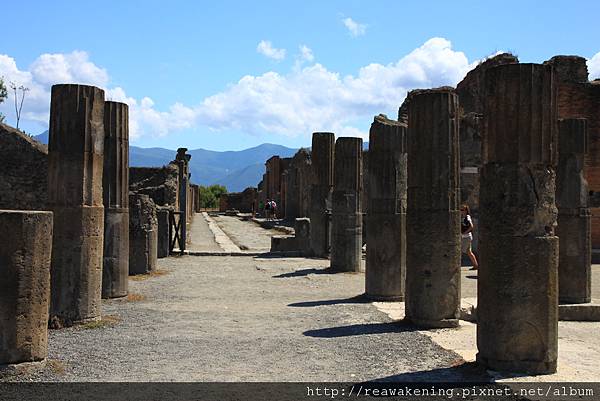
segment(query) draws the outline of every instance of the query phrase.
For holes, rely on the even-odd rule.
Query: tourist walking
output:
[[[470,214],[470,210],[468,204],[463,204],[460,208],[461,215],[462,219],[461,224],[461,251],[468,256],[472,263],[472,268],[469,270],[477,270],[479,266],[476,257],[472,251],[471,247],[473,238],[472,232],[474,227]]]

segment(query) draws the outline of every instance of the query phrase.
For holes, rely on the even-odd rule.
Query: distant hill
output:
[[[211,185],[215,184],[224,185],[229,192],[239,192],[250,186],[256,186],[261,180],[265,168],[264,164],[267,159],[274,155],[282,157],[291,157],[296,153],[297,149],[288,148],[284,146],[273,144],[262,144],[258,146],[240,151],[227,151],[221,152],[202,149],[196,149],[188,151],[191,156],[190,165],[191,179],[193,183],[203,185]],[[175,158],[176,151],[162,148],[145,148],[130,146],[129,158],[130,166],[145,166],[149,167],[165,165]],[[40,142],[48,144],[48,130],[41,134],[33,137]]]

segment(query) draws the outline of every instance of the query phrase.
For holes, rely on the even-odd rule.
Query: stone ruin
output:
[[[588,204],[588,185],[583,173],[585,156],[588,150],[587,124],[585,119],[563,119],[559,121],[558,140],[559,148],[558,166],[556,178],[556,204],[558,208],[558,226],[556,232],[559,239],[559,302],[568,304],[591,303],[591,216]]]
[[[551,66],[536,64],[509,64],[490,69],[485,76],[485,133],[480,195],[480,257],[482,268],[478,275],[477,338],[478,351],[477,360],[489,369],[536,373],[551,373],[556,371],[558,347],[558,237],[554,236],[557,214],[555,203],[555,186],[557,155],[557,120],[556,89]]]
[[[77,85],[53,85],[52,90],[49,137],[48,190],[48,207],[53,213],[53,238],[51,272],[51,288],[50,319],[58,325],[98,320],[101,314],[101,291],[103,255],[104,223],[103,190],[102,184],[104,151],[104,91],[91,86]]]
[[[458,97],[452,89],[442,88],[420,91],[410,96],[408,108],[407,168],[408,172],[406,226],[406,319],[419,326],[428,328],[457,327],[459,322],[461,249],[459,199],[459,136]]]
[[[286,182],[284,219],[293,221],[297,218],[307,217],[309,214],[310,190],[310,186],[312,182],[312,173],[311,156],[308,150],[301,148],[291,159],[287,172]]]
[[[0,323],[0,365],[43,360],[47,357],[48,341],[47,329],[48,325],[50,290],[50,267],[52,243],[52,212],[0,210],[0,245]]]
[[[104,145],[103,198],[105,211],[103,268],[102,285],[102,298],[112,298],[126,296],[128,292],[129,254],[129,190],[128,186],[129,168],[129,113],[127,104],[107,101],[105,105],[104,116],[104,128],[105,132]]]
[[[331,199],[331,247],[330,266],[332,270],[357,272],[361,271],[362,249],[362,210],[361,206],[362,168],[362,139],[358,138],[342,137],[337,139],[335,144],[334,175]]]
[[[406,144],[407,128],[406,124],[388,119],[385,115],[378,115],[374,120],[370,128],[368,158],[372,160],[367,174],[363,172],[365,179],[362,183],[369,182],[369,191],[363,193],[366,198],[363,202],[368,204],[367,211],[368,224],[375,227],[366,234],[366,270],[365,274],[366,286],[365,294],[372,300],[403,301],[404,297],[406,268],[406,223],[407,161]]]
[[[0,123],[0,159],[2,163],[0,170],[0,209],[29,210],[46,210],[48,193],[48,150],[47,146],[38,142],[27,135],[7,125]]]
[[[158,222],[157,218],[156,205],[148,195],[132,193],[129,196],[130,212],[129,229],[130,233],[129,240],[129,275],[142,274],[157,270],[158,246]]]
[[[243,192],[221,194],[219,201],[219,212],[225,212],[228,210],[237,210],[242,213],[254,213],[258,211],[258,192],[256,188],[252,187],[247,187]]]
[[[328,255],[329,251],[329,233],[330,227],[329,220],[329,216],[331,209],[331,192],[333,187],[334,155],[334,151],[335,137],[333,133],[320,132],[318,133],[313,133],[312,139],[311,156],[311,160],[313,179],[310,189],[310,193],[309,216],[311,224],[311,235],[310,239],[312,255],[319,257],[324,257]]]
[[[142,265],[147,272],[155,269],[157,254],[168,255],[169,237],[162,243],[156,241],[158,221],[165,221],[166,235],[169,236],[168,211],[183,199],[189,217],[196,206],[190,186],[179,192],[179,166],[153,170],[134,170],[130,189],[128,161],[128,110],[125,104],[104,101],[104,91],[92,86],[67,84],[52,86],[49,139],[48,147],[12,128],[0,123],[0,158],[3,164],[0,175],[0,263],[0,364],[27,362],[43,360],[47,355],[47,329],[96,320],[101,318],[101,297],[119,297],[127,294],[127,275]],[[159,207],[158,220],[152,196],[169,206]],[[137,245],[141,236],[145,245]]]
[[[467,200],[479,216],[481,270],[478,279],[477,361],[487,368],[518,372],[547,373],[556,371],[559,303],[585,303],[590,301],[590,254],[594,242],[599,162],[594,148],[599,146],[600,85],[588,82],[585,60],[572,56],[556,56],[544,64],[519,64],[515,56],[499,55],[479,65],[456,87],[411,91],[400,109],[398,122],[378,115],[372,127],[369,153],[364,155],[360,138],[337,138],[331,133],[314,133],[311,154],[299,152],[293,159],[269,158],[257,198],[278,200],[281,215],[297,223],[292,248],[316,257],[330,256],[332,271],[360,271],[364,212],[371,227],[367,232],[366,296],[382,300],[405,299],[407,320],[424,328],[457,326],[460,297],[460,225],[458,205]],[[156,255],[169,253],[163,237],[171,212],[180,211],[186,224],[198,207],[196,187],[190,185],[186,149],[180,148],[173,165],[152,169],[130,168],[126,185],[126,122],[124,106],[105,101],[102,89],[81,85],[54,85],[52,92],[49,151],[24,135],[0,124],[0,155],[7,166],[1,170],[0,208],[25,210],[1,210],[0,267],[1,364],[40,360],[47,356],[47,321],[60,326],[99,318],[105,259],[113,260],[111,288],[119,288],[125,252],[106,245],[123,241],[125,231],[121,224],[109,225],[109,216],[123,223],[126,205],[129,201],[129,256],[143,261],[128,264],[129,270],[142,266],[146,272],[156,268]],[[385,227],[400,226],[384,239],[377,239]],[[406,260],[403,268],[402,219],[405,223]]]

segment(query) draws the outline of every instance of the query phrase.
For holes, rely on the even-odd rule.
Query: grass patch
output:
[[[129,279],[133,281],[143,281],[149,278],[163,276],[169,274],[169,271],[165,270],[155,270],[148,273],[129,276]]]
[[[121,320],[118,316],[108,315],[104,315],[100,320],[84,323],[78,326],[83,329],[96,329],[101,328],[112,327],[116,325]]]
[[[144,295],[135,293],[129,293],[127,296],[127,301],[132,302],[137,302],[145,300],[146,298]]]

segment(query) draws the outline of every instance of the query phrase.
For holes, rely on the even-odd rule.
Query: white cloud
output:
[[[267,57],[277,61],[280,61],[284,59],[286,54],[286,49],[278,49],[273,47],[271,42],[263,40],[257,45],[257,52]]]
[[[200,100],[195,106],[176,103],[160,111],[150,97],[135,98],[127,95],[123,87],[111,87],[108,71],[93,64],[84,52],[40,56],[28,69],[20,70],[13,58],[0,54],[0,75],[31,88],[24,106],[24,119],[41,123],[40,127],[47,128],[50,100],[50,88],[52,84],[73,81],[86,82],[106,88],[106,99],[128,103],[130,107],[130,137],[134,140],[147,136],[165,136],[179,130],[194,128],[206,128],[216,131],[234,130],[256,135],[268,133],[289,137],[308,136],[315,131],[331,131],[343,136],[368,136],[363,130],[377,113],[385,113],[393,119],[408,90],[457,84],[478,61],[470,62],[463,52],[454,50],[450,42],[443,38],[433,38],[395,62],[386,65],[374,63],[362,67],[354,74],[344,76],[316,62],[310,48],[304,45],[300,46],[295,65],[286,73],[268,72],[257,76],[247,75],[218,93]],[[7,115],[10,124],[13,113],[10,99],[0,106],[0,111]]]
[[[168,111],[162,112],[155,109],[153,100],[146,96],[139,101],[127,95],[122,87],[108,88],[109,76],[107,71],[91,62],[87,53],[82,51],[75,51],[71,53],[42,54],[29,66],[28,70],[20,70],[17,66],[16,61],[7,55],[0,54],[0,74],[7,83],[12,82],[29,88],[24,102],[22,120],[37,123],[41,130],[48,127],[51,85],[59,83],[73,83],[93,85],[105,89],[105,99],[127,103],[130,108],[130,137],[134,140],[139,138],[143,135],[163,136],[180,129],[189,128],[194,125],[196,117],[195,112],[190,108],[178,103],[171,106]],[[9,91],[9,96],[4,103],[0,104],[0,112],[7,116],[8,122],[14,124],[15,117],[13,92]]]
[[[312,62],[314,61],[314,57],[313,53],[311,49],[305,45],[301,45],[299,49],[300,49],[300,60],[308,62]]]
[[[294,70],[290,74],[282,75],[275,72],[268,72],[259,76],[246,76],[222,92],[206,98],[196,110],[201,123],[215,130],[236,129],[255,134],[267,132],[288,136],[309,135],[314,131],[331,130],[339,134],[357,134],[357,128],[353,126],[358,121],[369,121],[373,115],[384,112],[394,118],[408,90],[416,88],[426,88],[447,85],[455,85],[476,63],[470,63],[464,53],[453,50],[449,41],[442,38],[433,38],[398,61],[387,65],[371,64],[360,69],[356,75],[341,76],[318,63]]]
[[[343,23],[353,37],[363,36],[366,32],[367,25],[366,24],[362,24],[355,21],[352,18],[348,17],[342,20]]]
[[[37,58],[32,64],[29,69],[35,81],[41,84],[48,85],[58,82],[68,82],[93,85],[103,87],[107,86],[109,79],[108,74],[105,69],[98,67],[90,61],[87,52],[75,51],[68,54],[44,54]]]
[[[587,61],[588,68],[590,80],[596,79],[600,78],[600,52],[597,52],[592,58]]]

